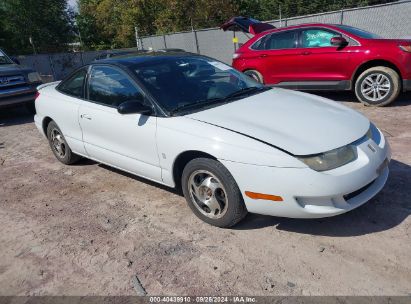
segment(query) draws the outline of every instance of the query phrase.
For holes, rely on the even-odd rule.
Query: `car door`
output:
[[[89,157],[110,165],[155,181],[161,181],[161,172],[157,150],[156,139],[157,117],[138,114],[120,114],[117,109],[118,105],[126,101],[143,102],[152,107],[152,105],[144,96],[142,91],[131,77],[121,69],[113,66],[105,65],[95,65],[90,69],[87,84],[87,100],[81,106],[79,112],[79,119],[83,134],[84,147]]]
[[[306,28],[301,30],[300,39],[300,44],[301,58],[299,61],[299,81],[303,82],[307,81],[311,82],[334,82],[334,83],[345,80],[349,80],[351,75],[348,70],[349,53],[350,45],[340,47],[331,45],[331,38],[339,36],[340,38],[342,34],[329,29],[318,27],[314,27],[312,28]],[[349,41],[349,37],[345,37]],[[321,85],[320,83],[316,85]]]
[[[253,58],[247,58],[252,66],[254,65],[256,70],[262,73],[265,84],[277,84],[281,82],[294,81],[298,75],[298,66],[295,62],[301,52],[297,49],[298,39],[298,30],[287,30],[266,35],[251,46],[254,51],[250,53]]]
[[[86,154],[82,138],[82,131],[78,121],[78,112],[84,97],[85,81],[87,73],[87,66],[76,71],[65,80],[58,85],[56,89],[60,93],[58,96],[58,102],[51,103],[49,104],[51,115],[61,129],[68,144],[74,152],[82,155]]]

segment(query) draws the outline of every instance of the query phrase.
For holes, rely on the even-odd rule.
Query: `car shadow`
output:
[[[16,107],[14,108],[5,108],[0,110],[0,127],[10,126],[31,123],[34,121],[34,115],[28,112],[28,110],[24,107]]]
[[[182,192],[178,189],[169,187],[149,180],[118,169],[109,166],[104,164],[99,163],[98,166],[102,168],[106,169],[117,174],[120,174],[127,177],[139,182],[144,183],[151,186],[156,187],[174,194],[181,196],[183,196]]]
[[[334,91],[305,91],[308,93],[314,94],[320,96],[333,100],[342,102],[346,102],[359,103],[354,93],[349,91],[338,91],[340,92]],[[411,92],[407,92],[405,93],[401,93],[397,99],[386,107],[393,107],[406,106],[411,104]]]
[[[347,213],[333,217],[320,219],[292,219],[250,214],[241,222],[232,229],[245,230],[259,229],[269,227],[274,227],[278,230],[315,235],[339,237],[346,237],[363,235],[388,230],[402,223],[411,213],[411,187],[409,187],[409,180],[411,180],[411,166],[395,160],[392,160],[390,164],[390,175],[386,185],[378,195],[362,206]]]
[[[339,237],[344,237],[357,236],[384,231],[395,227],[402,223],[411,213],[411,187],[409,187],[409,180],[411,180],[411,166],[395,160],[392,160],[390,164],[390,175],[386,185],[378,195],[362,206],[347,213],[333,217],[318,219],[297,219],[283,218],[253,214],[249,214],[238,224],[230,229],[237,230],[252,230],[270,227],[280,230],[304,234]],[[98,164],[98,166],[105,169],[151,186],[156,187],[176,195],[183,196],[180,190],[168,187],[111,167],[103,164]],[[83,160],[89,164],[95,164],[94,161]]]

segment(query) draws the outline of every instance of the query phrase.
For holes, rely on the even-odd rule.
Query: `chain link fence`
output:
[[[305,16],[288,18],[268,22],[277,27],[281,27],[306,23],[325,23],[344,24],[360,28],[377,34],[385,38],[406,38],[411,39],[411,0],[367,7],[348,9]],[[230,64],[235,47],[232,41],[234,32],[225,32],[217,28],[212,28],[161,35],[156,35],[140,38],[140,44],[143,48],[156,50],[168,48],[176,48],[191,52],[209,56]],[[18,56],[20,62],[37,70],[41,75],[50,75],[50,78],[58,80],[63,78],[76,68],[92,61],[100,54],[106,51],[96,51],[95,52],[65,53],[42,55]],[[239,43],[244,43],[251,37],[241,32],[236,32]]]

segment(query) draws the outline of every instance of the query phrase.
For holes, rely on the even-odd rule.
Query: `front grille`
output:
[[[373,184],[375,180],[373,180],[373,181],[361,188],[355,191],[350,193],[343,196],[346,201],[347,201],[357,196],[366,190]]]
[[[24,94],[32,94],[33,89],[32,88],[26,81],[23,75],[8,75],[6,76],[0,76],[0,99],[7,99],[14,96],[18,95],[21,96]]]
[[[20,75],[12,75],[10,76],[0,76],[0,89],[5,88],[3,87],[8,87],[21,85],[25,85],[26,83],[24,76]]]

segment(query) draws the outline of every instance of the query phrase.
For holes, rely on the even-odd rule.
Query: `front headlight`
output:
[[[303,162],[312,169],[318,171],[325,171],[337,168],[342,166],[356,159],[357,157],[357,153],[355,147],[350,145],[349,145],[339,148],[323,153],[317,155],[309,156],[301,156],[297,158]]]
[[[31,83],[37,82],[41,82],[41,78],[39,74],[40,73],[35,72],[32,72],[28,73],[28,81]]]
[[[381,137],[382,135],[379,129],[372,123],[370,123],[370,127],[365,136],[367,136],[365,137],[372,140],[378,145],[380,145],[381,141]]]

